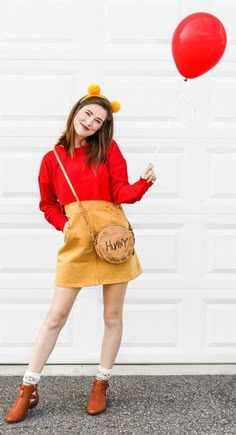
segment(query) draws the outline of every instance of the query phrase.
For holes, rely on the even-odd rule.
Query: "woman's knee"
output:
[[[78,294],[81,288],[72,288],[56,287],[55,289],[54,298],[52,302],[51,306],[45,320],[46,327],[49,329],[59,329],[63,327],[68,317],[69,313]]]
[[[119,311],[112,311],[104,312],[104,322],[106,327],[109,328],[115,328],[121,325],[122,323],[122,313],[119,309]]]
[[[61,329],[64,325],[66,321],[68,316],[65,313],[56,311],[50,311],[47,316],[45,322],[48,329]]]

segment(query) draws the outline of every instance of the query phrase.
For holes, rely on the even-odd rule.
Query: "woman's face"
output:
[[[106,118],[107,114],[106,110],[98,104],[89,104],[82,107],[77,113],[74,118],[74,127],[76,135],[82,138],[85,138],[90,136],[97,132],[101,127]]]

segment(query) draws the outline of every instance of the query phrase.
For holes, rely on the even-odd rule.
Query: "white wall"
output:
[[[87,85],[95,81],[100,84],[105,95],[122,103],[122,109],[116,116],[116,138],[127,159],[131,181],[135,181],[144,165],[155,157],[158,181],[141,202],[126,208],[136,232],[137,249],[144,268],[144,275],[130,284],[125,305],[125,331],[117,362],[235,362],[236,330],[235,264],[236,252],[236,199],[235,166],[236,162],[235,55],[235,2],[231,0],[178,1],[174,0],[107,0],[84,2],[73,0],[1,0],[0,27],[0,224],[0,286],[1,290],[0,325],[0,363],[27,363],[36,334],[49,305],[52,295],[57,248],[62,244],[62,236],[46,223],[38,209],[37,175],[41,157],[53,146],[64,127],[67,115],[74,102],[86,93]],[[221,62],[210,72],[186,83],[177,71],[171,55],[171,39],[178,22],[190,13],[201,11],[211,12],[224,22],[228,36],[227,50]],[[102,288],[87,288],[82,291],[49,362],[98,362],[102,330]]]

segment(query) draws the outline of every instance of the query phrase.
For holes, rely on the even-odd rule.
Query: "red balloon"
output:
[[[215,66],[222,57],[226,47],[227,37],[225,29],[223,25],[219,19],[208,13],[200,12],[189,15],[180,22],[173,35],[172,42],[172,52],[175,63],[178,70],[185,78],[195,78],[203,74]]]

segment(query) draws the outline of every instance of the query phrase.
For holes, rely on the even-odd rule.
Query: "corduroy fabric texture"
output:
[[[76,201],[65,206],[65,211],[70,223],[70,227],[64,230],[64,245],[59,249],[57,259],[56,285],[64,287],[81,287],[126,282],[134,279],[142,273],[142,268],[136,253],[126,262],[119,264],[112,264],[100,259],[97,255],[91,238],[90,231],[80,207]],[[128,227],[127,219],[120,206],[110,202],[102,200],[91,200],[87,201],[81,201],[87,217],[91,225],[92,230],[95,236],[103,228],[108,225],[116,224]]]

